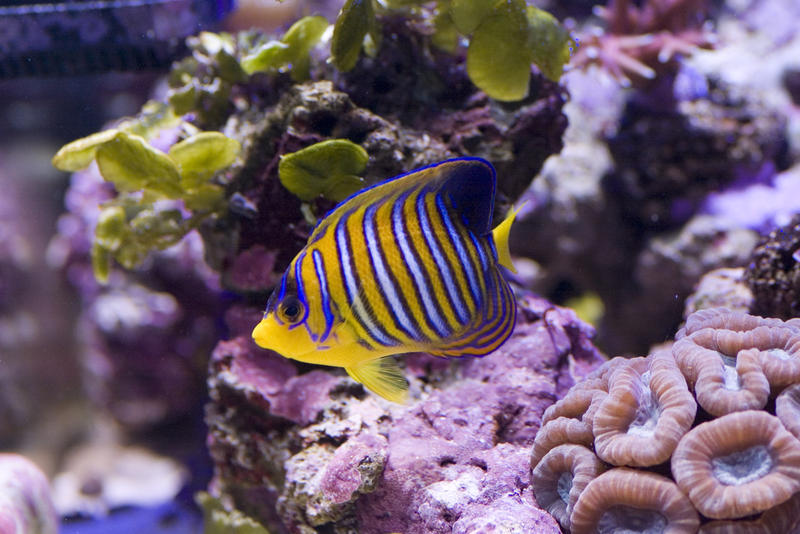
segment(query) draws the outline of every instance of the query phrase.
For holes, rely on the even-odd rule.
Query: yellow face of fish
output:
[[[259,346],[276,351],[286,357],[310,363],[344,367],[350,376],[378,394],[393,401],[403,401],[408,387],[403,375],[390,355],[421,351],[441,356],[486,355],[501,345],[511,334],[517,312],[513,295],[498,265],[512,268],[506,240],[514,214],[492,231],[491,225],[495,186],[494,170],[488,162],[472,157],[442,162],[395,178],[365,190],[344,201],[317,225],[307,244],[290,265],[268,303],[263,320],[254,328],[253,337]]]
[[[254,329],[252,335],[255,342],[262,348],[273,350],[288,358],[310,363],[344,367],[353,364],[360,348],[363,352],[365,347],[358,347],[350,329],[338,315],[334,315],[334,308],[327,287],[327,281],[303,271],[311,266],[304,261],[306,257],[313,258],[317,266],[321,266],[322,258],[318,248],[309,252],[307,247],[295,258],[282,279],[281,285],[269,299],[263,319]]]
[[[252,335],[256,343],[263,348],[273,350],[288,357],[302,360],[302,355],[312,354],[318,349],[309,332],[304,328],[293,328],[305,311],[304,306],[293,296],[278,303],[274,309],[267,312],[262,320],[255,328]]]

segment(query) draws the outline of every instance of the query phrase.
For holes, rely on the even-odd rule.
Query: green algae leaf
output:
[[[95,242],[107,250],[112,252],[116,251],[121,247],[126,236],[127,228],[127,221],[124,208],[117,206],[110,206],[103,209],[100,213],[95,231]]]
[[[233,35],[225,32],[216,33],[204,31],[199,33],[196,37],[191,37],[186,41],[192,49],[201,54],[213,59],[213,61],[216,65],[216,74],[222,79],[231,83],[236,83],[245,81],[246,75],[235,56],[236,54],[236,41]]]
[[[309,78],[310,64],[310,51],[319,41],[329,25],[327,19],[321,16],[307,16],[299,20],[289,28],[281,40],[289,45],[290,59],[292,63],[291,76],[294,81],[303,81]]]
[[[451,0],[449,12],[456,27],[463,35],[469,35],[479,26],[482,21],[492,14],[493,10],[493,2],[489,0]]]
[[[165,129],[176,127],[180,124],[181,118],[174,113],[170,105],[160,101],[150,100],[144,104],[140,112],[137,117],[124,120],[119,125],[117,129],[127,133],[137,135],[146,139],[152,138]]]
[[[242,60],[241,65],[244,71],[248,74],[263,71],[268,72],[277,71],[291,65],[291,76],[294,81],[302,81],[309,78],[310,62],[310,51],[319,41],[329,25],[327,19],[321,16],[308,16],[300,19],[288,29],[280,41],[272,40],[260,46]]]
[[[220,501],[209,494],[205,492],[198,492],[195,496],[195,500],[203,511],[204,521],[204,534],[270,534],[268,530],[256,521],[237,510],[228,511]]]
[[[319,40],[329,24],[326,18],[321,16],[306,16],[297,21],[286,31],[281,40],[293,49],[298,51],[303,50],[307,53]]]
[[[262,72],[276,71],[283,66],[289,61],[289,45],[280,41],[275,40],[271,40],[258,48],[252,53],[242,59],[241,65],[245,73],[249,75],[258,72]]]
[[[104,285],[108,282],[108,278],[110,271],[112,257],[111,252],[98,243],[94,241],[91,251],[91,262],[94,276],[98,282]]]
[[[279,165],[279,178],[284,187],[304,201],[311,201],[320,196],[336,201],[340,201],[359,190],[363,185],[363,180],[359,175],[365,170],[369,155],[361,146],[344,139],[335,139],[320,142],[293,153],[282,156]]]
[[[180,119],[167,104],[151,100],[144,104],[138,117],[122,120],[116,128],[96,133],[69,143],[61,148],[52,159],[52,164],[61,171],[74,172],[87,167],[95,159],[97,150],[105,143],[116,138],[118,132],[123,132],[146,138],[154,136],[164,129],[175,127],[180,123]]]
[[[141,137],[127,134],[123,132],[117,132],[113,138],[105,142],[97,149],[96,159],[100,172],[104,179],[114,184],[119,192],[129,192],[146,189],[156,192],[171,198],[179,198],[182,191],[179,185],[180,176],[177,167],[167,155],[151,146]]]
[[[168,155],[177,167],[180,174],[180,185],[185,189],[195,188],[205,183],[218,171],[230,165],[236,158],[239,153],[241,146],[239,142],[226,136],[219,132],[211,131],[199,133],[177,143],[169,149]]]
[[[527,16],[529,27],[529,46],[533,61],[540,69],[543,75],[556,83],[563,72],[564,65],[569,61],[571,48],[573,42],[567,30],[559,23],[557,19],[547,12],[532,6],[527,6]]]
[[[467,54],[467,72],[473,83],[494,99],[504,101],[519,101],[527,95],[530,75],[531,52],[525,45],[528,41],[528,24],[524,0],[502,0],[497,5],[497,9],[477,27],[472,37]]]
[[[122,267],[129,270],[138,266],[145,260],[149,253],[149,251],[146,246],[134,240],[135,241],[128,242],[119,250],[113,256]]]
[[[366,55],[373,58],[377,56],[380,47],[381,39],[381,34],[377,30],[374,32],[369,32],[365,37],[363,43],[363,49]]]
[[[331,47],[331,59],[335,67],[342,72],[349,71],[356,65],[365,36],[369,33],[374,43],[379,41],[379,34],[376,21],[373,0],[347,0],[341,10],[334,26]]]
[[[220,186],[212,184],[205,184],[185,192],[183,199],[186,207],[195,212],[211,212],[221,210],[225,204],[224,188]]]
[[[137,214],[129,223],[133,243],[126,242],[126,245],[135,245],[122,247],[116,257],[124,267],[129,269],[138,265],[150,250],[157,249],[162,250],[178,242],[187,232],[181,212],[176,209],[165,209],[161,210],[149,208]],[[125,252],[134,251],[132,259],[127,259]]]
[[[69,143],[62,147],[55,155],[52,159],[52,165],[60,170],[68,172],[74,172],[87,167],[95,158],[95,155],[99,147],[104,143],[114,138],[118,134],[118,129],[111,129],[93,134]]]
[[[433,20],[434,28],[434,32],[431,38],[433,45],[440,49],[450,53],[454,53],[458,45],[459,35],[457,28],[448,10],[444,8],[441,2],[438,5],[437,12]]]
[[[193,82],[189,82],[185,86],[169,90],[167,98],[170,104],[177,114],[182,115],[190,112],[197,106],[198,96],[198,92]]]
[[[230,83],[240,83],[246,81],[247,77],[247,74],[242,67],[236,57],[228,52],[221,50],[214,56],[217,64],[217,72],[220,78]]]
[[[222,50],[230,54],[234,54],[235,50],[235,41],[232,35],[225,32],[217,33],[206,31],[202,31],[195,37],[191,37],[189,45],[195,48],[201,48],[210,56],[214,56]]]

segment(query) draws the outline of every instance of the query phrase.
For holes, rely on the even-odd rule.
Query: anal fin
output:
[[[387,356],[367,361],[344,368],[353,379],[362,384],[369,390],[390,401],[403,404],[407,401],[408,393],[408,384],[401,370],[392,356]]]

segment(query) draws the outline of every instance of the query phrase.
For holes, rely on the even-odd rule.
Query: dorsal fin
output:
[[[453,207],[470,230],[477,235],[487,235],[491,230],[491,226],[495,187],[495,171],[490,163],[480,158],[466,157],[446,160],[396,176],[355,193],[340,203],[320,221],[311,234],[310,241],[313,241],[343,214],[358,207],[371,204],[395,194],[420,186],[445,192],[449,198]]]

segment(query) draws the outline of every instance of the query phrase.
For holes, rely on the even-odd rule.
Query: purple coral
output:
[[[691,503],[674,482],[663,476],[650,472],[643,473],[627,468],[618,467],[605,472],[588,483],[575,505],[570,523],[572,534],[585,534],[621,532],[661,532],[675,534],[695,534],[699,523],[699,518]]]
[[[774,407],[766,405],[767,398],[787,386],[800,383],[800,375],[792,371],[800,360],[800,354],[793,347],[800,333],[797,320],[767,319],[724,309],[707,309],[690,314],[671,348],[657,350],[646,358],[613,358],[575,387],[546,413],[532,449],[534,495],[556,513],[563,526],[573,532],[595,532],[627,525],[649,525],[657,531],[696,533],[699,527],[698,513],[707,518],[725,520],[702,527],[701,532],[743,532],[747,529],[776,524],[779,529],[796,521],[786,512],[793,495],[800,491],[800,444],[791,421],[796,415],[796,384],[784,389]],[[705,391],[706,366],[721,368],[732,364],[737,367],[708,395]],[[750,374],[759,374],[765,385],[756,403],[748,392],[739,359],[746,361]],[[587,453],[606,461],[600,468],[587,469],[591,459]],[[570,461],[553,461],[567,448],[575,451]],[[763,512],[759,521],[732,521]],[[672,479],[664,477],[669,460]],[[623,466],[642,466],[634,470]]]
[[[492,356],[454,361],[446,368],[428,366],[428,374],[419,374],[426,356],[415,356],[409,378],[414,401],[407,407],[392,404],[366,392],[338,370],[315,370],[299,373],[289,360],[255,348],[248,336],[221,343],[213,355],[209,381],[212,401],[207,410],[210,449],[215,462],[214,492],[231,499],[236,506],[278,532],[347,525],[364,533],[400,531],[408,533],[498,531],[556,533],[559,527],[547,514],[532,505],[528,453],[545,409],[556,397],[599,364],[602,358],[588,340],[593,331],[568,310],[556,308],[541,299],[523,298],[515,335]]]
[[[678,442],[691,426],[695,418],[696,405],[686,386],[686,382],[672,355],[665,351],[656,353],[648,360],[633,360],[626,366],[613,373],[609,381],[609,392],[600,405],[593,419],[594,446],[598,456],[605,461],[614,465],[635,466],[652,466],[666,461],[674,450]]]
[[[593,63],[600,64],[617,79],[633,82],[642,85],[654,79],[658,72],[675,72],[677,64],[675,57],[690,54],[699,47],[705,47],[711,45],[711,37],[703,26],[707,9],[708,0],[646,0],[642,2],[627,0],[609,0],[608,5],[595,7],[596,13],[606,21],[607,31],[598,30],[581,36],[581,45],[573,59],[573,64],[583,66]]]
[[[701,210],[732,227],[744,227],[759,231],[770,230],[778,226],[785,227],[796,213],[800,212],[800,166],[795,166],[776,174],[772,165],[765,165],[766,178],[760,180],[757,173],[751,183],[712,192],[704,201]],[[776,315],[778,311],[772,311],[770,315]]]
[[[710,518],[736,519],[767,510],[784,502],[800,489],[800,442],[787,431],[777,417],[761,411],[743,411],[729,414],[697,426],[682,439],[672,459],[672,472],[678,485],[687,495],[699,512]]]
[[[722,309],[710,309],[697,312],[688,318],[685,327],[676,334],[678,339],[673,347],[673,353],[678,364],[694,391],[699,405],[712,415],[719,416],[736,411],[764,408],[771,391],[775,391],[800,381],[800,331],[795,327],[778,319],[767,319]]]

